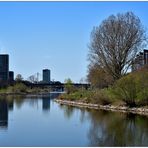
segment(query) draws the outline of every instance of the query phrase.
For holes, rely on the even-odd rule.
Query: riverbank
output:
[[[56,102],[63,105],[68,105],[76,107],[86,108],[95,109],[100,110],[98,109],[112,111],[116,112],[115,111],[117,112],[130,113],[142,115],[148,116],[148,108],[146,107],[133,107],[121,106],[105,105],[101,105],[89,103],[85,103],[80,101],[71,101],[67,100],[55,99],[55,103]]]
[[[30,94],[37,95],[50,93],[51,90],[50,90],[46,88],[39,88],[37,87],[31,88],[22,83],[16,83],[15,85],[6,87],[7,88],[0,88],[0,94],[1,96],[16,95],[26,95]]]
[[[4,93],[0,93],[1,96],[16,95],[41,95],[44,94],[42,95],[47,94],[51,92],[14,92],[8,93],[10,92],[6,92]]]

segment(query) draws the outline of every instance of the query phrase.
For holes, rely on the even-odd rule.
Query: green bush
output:
[[[6,93],[7,89],[6,91],[6,88],[0,88],[0,93]]]
[[[148,71],[146,72],[144,72],[140,73],[140,71],[137,75],[137,82],[136,80],[137,84],[137,99],[136,97],[137,101],[137,105],[148,105]]]
[[[59,96],[60,99],[64,99],[74,101],[79,101],[79,100],[86,103],[91,103],[104,105],[111,104],[112,100],[110,93],[110,89],[101,89],[103,90],[98,89],[92,90],[78,89],[78,90],[72,93],[67,94],[63,94]]]
[[[59,97],[60,99],[75,100],[80,100],[84,102],[87,101],[85,102],[89,101],[90,96],[91,98],[91,93],[88,89],[87,91],[83,89],[77,89],[77,91],[72,92],[68,94],[68,93],[60,95]]]
[[[65,89],[68,95],[69,94],[77,91],[77,89],[73,84],[72,80],[69,78],[65,80]]]
[[[147,105],[148,99],[148,72],[146,71],[141,71],[139,72],[131,73],[126,76],[123,77],[116,82],[114,86],[114,93],[118,99],[120,99],[127,103],[126,104],[130,106],[142,105]]]
[[[9,86],[7,89],[7,92],[10,93],[14,93],[27,92],[27,86],[22,83],[17,83],[13,86]]]
[[[92,102],[96,104],[105,105],[111,104],[112,100],[111,102],[111,98],[108,94],[108,90],[106,89],[102,89],[100,90],[98,89],[92,92]]]

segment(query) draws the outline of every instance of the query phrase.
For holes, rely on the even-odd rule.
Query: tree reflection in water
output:
[[[25,100],[25,96],[20,95],[16,95],[14,98],[15,102],[17,108],[21,108],[21,107],[23,104]]]
[[[81,134],[87,138],[83,137],[87,142],[87,146],[148,146],[148,118],[144,116],[142,116],[131,114],[113,112],[98,110],[79,108],[69,106],[65,105],[59,105],[55,109],[59,111],[59,107],[61,112],[63,112],[65,118],[63,120],[67,119],[66,122],[67,122],[71,125],[75,119],[77,123],[81,122],[82,123],[80,127],[82,128],[81,132],[85,132]],[[7,97],[0,97],[0,130],[3,129],[7,130],[8,129],[9,115],[9,111],[13,111],[13,105],[14,107],[15,105],[14,110],[16,106],[18,111],[19,111],[20,107],[27,102],[27,106],[29,105],[34,109],[40,98],[41,100],[41,96],[36,100],[35,98],[19,96],[11,96]],[[44,111],[50,110],[50,98],[49,96],[45,97],[42,96],[42,107]],[[79,131],[78,134],[72,136],[80,136]],[[77,126],[76,130],[80,130],[78,126]],[[57,119],[55,118],[55,122],[57,122]],[[67,130],[73,130],[71,128]],[[84,126],[84,129],[81,127]],[[52,120],[54,120],[53,117]],[[53,136],[52,133],[51,136]],[[64,128],[63,131],[65,130]]]
[[[89,121],[90,122],[89,127],[90,125],[88,132],[88,146],[147,146],[148,144],[148,139],[147,141],[148,133],[148,119],[147,117],[133,114],[112,112],[106,111],[89,109],[79,108],[69,106],[65,105],[59,105],[60,107],[64,112],[64,116],[68,119],[70,119],[73,115],[76,110],[81,112],[79,118],[81,123],[87,122]]]
[[[88,121],[89,119],[88,113],[89,109],[80,108],[80,113],[81,111],[80,118],[80,122],[83,123]],[[88,110],[88,111],[87,112],[87,110]]]
[[[148,136],[148,121],[147,117],[135,115],[133,114],[115,113],[111,112],[101,111],[90,110],[89,112],[89,116],[91,120],[91,126],[88,133],[89,142],[89,146],[147,146],[148,144],[147,138]]]
[[[60,109],[63,110],[65,118],[70,119],[72,116],[75,109],[76,108],[66,105],[59,105]]]

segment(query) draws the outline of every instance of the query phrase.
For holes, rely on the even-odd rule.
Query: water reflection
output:
[[[145,117],[131,114],[115,113],[108,112],[102,111],[96,112],[98,111],[90,110],[89,114],[90,116],[91,122],[90,126],[91,124],[88,134],[88,138],[90,139],[89,144],[89,146],[147,146],[148,144],[147,138],[148,136],[148,119]]]
[[[22,146],[57,146],[57,141],[59,142],[58,147],[59,145],[64,146],[148,146],[148,118],[144,116],[140,116],[138,115],[121,113],[98,110],[79,108],[64,105],[60,105],[56,103],[51,103],[52,99],[57,97],[57,94],[52,93],[54,94],[35,96],[18,96],[0,97],[0,130],[6,129],[7,134],[2,134],[5,132],[0,132],[0,146],[8,146],[8,140],[10,146],[16,146],[17,145]],[[44,112],[49,113],[50,110],[50,116],[44,116]],[[20,135],[21,132],[23,135],[23,139]],[[14,141],[18,141],[15,144],[14,145]],[[72,137],[69,136],[71,133]]]
[[[47,95],[43,95],[41,96],[42,102],[42,110],[45,112],[50,111],[51,101],[51,99],[54,99],[56,98],[61,94],[57,93],[53,93],[55,92],[48,94]]]
[[[64,116],[66,119],[70,119],[72,116],[75,109],[73,107],[64,105],[59,105],[60,109],[63,110],[64,114]]]
[[[43,96],[42,99],[42,108],[44,112],[49,111],[50,111],[50,96]]]
[[[12,99],[8,104],[8,106],[9,110],[13,111],[14,105],[14,101]]]
[[[98,110],[88,109],[79,108],[63,105],[59,105],[60,109],[64,112],[64,117],[67,119],[73,118],[74,113],[79,110],[80,112],[79,116],[78,116],[81,123],[90,122],[90,126],[88,131],[87,133],[88,141],[88,145],[86,146],[148,146],[148,119],[147,117],[129,113],[130,114],[124,113],[110,112],[101,110],[97,111]]]
[[[1,100],[0,98],[0,128],[7,128],[8,126],[8,108],[7,101],[3,99]]]
[[[14,107],[13,103],[14,105],[13,97],[4,97],[4,96],[0,98],[0,128],[7,129],[8,127],[8,115],[9,113],[7,112],[12,111],[13,111],[13,105]]]
[[[21,108],[25,100],[25,96],[21,95],[16,95],[12,98],[16,101],[15,102],[17,108]]]
[[[56,99],[60,94],[61,93],[51,92],[49,95],[51,99]]]
[[[80,108],[80,113],[81,111],[80,118],[80,122],[83,123],[88,122],[89,118],[87,111],[87,109]]]

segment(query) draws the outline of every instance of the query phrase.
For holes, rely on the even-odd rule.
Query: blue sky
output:
[[[88,51],[88,46],[90,38],[90,34],[93,27],[98,25],[111,14],[115,14],[119,12],[133,11],[140,18],[143,25],[148,29],[148,2],[0,2],[0,53],[6,53],[10,55],[10,64],[9,69],[14,71],[15,75],[19,73],[26,79],[31,75],[38,72],[42,75],[42,69],[47,68],[51,70],[51,79],[63,82],[67,78],[71,78],[75,82],[79,82],[80,79],[86,77],[87,73],[87,67],[88,63],[87,59]]]

